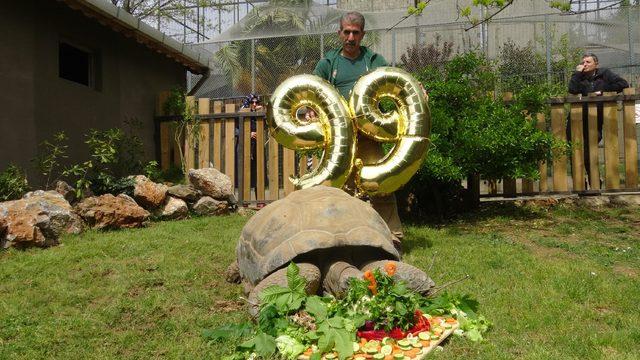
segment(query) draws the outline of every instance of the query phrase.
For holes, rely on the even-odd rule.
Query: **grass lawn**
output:
[[[220,352],[232,351],[234,343],[208,344],[201,336],[201,330],[248,318],[241,301],[241,286],[225,283],[223,272],[233,258],[238,235],[247,218],[235,216],[198,218],[180,222],[159,222],[146,229],[109,232],[90,232],[62,239],[63,245],[55,248],[0,252],[0,359],[169,358],[197,358],[220,359]],[[423,226],[406,226],[405,261],[426,269],[437,254],[431,274],[438,285],[470,275],[470,279],[451,286],[448,291],[470,293],[479,300],[481,313],[495,324],[484,342],[479,344],[455,337],[446,343],[443,352],[437,353],[432,358],[475,359],[640,359],[640,208],[607,208],[595,210],[567,205],[550,208],[518,208],[507,205],[493,205],[451,223]]]

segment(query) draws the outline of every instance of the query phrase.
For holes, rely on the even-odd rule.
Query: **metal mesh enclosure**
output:
[[[512,16],[508,12],[486,24],[470,29],[468,23],[456,20],[455,14],[442,10],[442,16],[423,16],[410,18],[387,31],[404,15],[403,11],[364,13],[368,23],[365,44],[384,56],[389,63],[415,70],[430,64],[436,69],[457,53],[472,51],[483,52],[500,69],[502,86],[508,88],[516,78],[520,83],[546,81],[564,83],[584,52],[592,52],[598,55],[601,65],[612,69],[637,87],[640,70],[639,58],[640,40],[640,12],[638,6],[609,9],[574,15],[562,15],[554,13]],[[214,40],[201,45],[214,54],[215,65],[210,76],[194,94],[198,97],[223,98],[242,96],[250,92],[269,94],[283,80],[292,75],[311,72],[325,51],[339,46],[336,30],[338,18],[343,11],[329,8],[322,10],[315,8],[310,12],[296,13],[303,21],[298,28],[286,21],[277,24],[274,16],[266,20],[251,14],[233,27],[230,32],[221,34],[222,41]],[[199,77],[191,77],[188,82],[192,86],[197,83]],[[438,7],[430,9],[431,13],[437,12]],[[263,21],[262,25],[256,26],[255,21]],[[451,4],[439,2],[442,6]]]

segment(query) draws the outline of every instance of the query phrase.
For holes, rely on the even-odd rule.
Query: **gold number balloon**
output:
[[[305,188],[321,184],[339,187],[344,185],[352,171],[356,167],[355,181],[359,191],[375,196],[392,193],[407,182],[417,171],[427,151],[429,142],[430,116],[426,98],[419,83],[408,73],[400,69],[391,67],[381,67],[359,79],[355,84],[348,104],[332,85],[317,76],[309,75],[297,75],[286,80],[274,91],[267,109],[267,119],[273,137],[285,147],[296,150],[310,149],[322,147],[324,151],[318,168],[299,178],[290,178],[296,188]],[[386,156],[372,163],[365,163],[360,159],[355,159],[356,139],[356,129],[378,142],[391,142],[396,144]],[[297,119],[297,111],[303,107],[314,109],[317,119],[309,124]],[[387,114],[380,112],[379,105],[382,98],[390,98],[396,105],[396,110]]]
[[[272,135],[279,143],[288,148],[296,150],[323,148],[323,154],[318,167],[309,173],[297,178],[290,178],[296,188],[306,188],[322,184],[339,188],[343,186],[352,171],[356,144],[355,135],[355,130],[347,104],[345,100],[332,85],[319,77],[312,75],[298,75],[289,78],[277,87],[272,96],[267,111],[267,119]],[[312,109],[317,115],[316,120],[307,124],[297,118],[298,110],[305,107]]]
[[[392,193],[406,183],[420,167],[429,145],[430,115],[426,97],[419,82],[406,71],[392,67],[381,67],[359,79],[354,86],[350,99],[350,104],[358,129],[366,136],[381,142],[392,142],[396,144],[385,157],[372,164],[365,164],[359,159],[354,160],[358,170],[356,174],[356,184],[359,190],[370,195],[382,195]],[[396,110],[386,114],[379,109],[379,102],[386,97],[396,104]]]

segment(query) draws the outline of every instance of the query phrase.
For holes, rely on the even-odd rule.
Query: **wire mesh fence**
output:
[[[432,23],[422,19],[416,21],[408,20],[391,30],[386,30],[387,24],[381,20],[369,22],[364,44],[385,57],[390,64],[416,71],[430,65],[435,72],[456,54],[471,51],[480,52],[493,62],[500,75],[500,86],[508,89],[515,82],[522,84],[548,81],[565,85],[583,53],[596,53],[602,65],[625,77],[634,87],[638,85],[640,70],[640,8],[631,6],[572,15],[549,14],[503,17],[470,29],[467,23],[460,22]],[[280,36],[274,31],[260,30],[238,36],[239,40],[227,37],[225,41],[206,43],[207,49],[215,54],[211,75],[197,90],[195,97],[226,98],[245,95],[249,93],[269,94],[285,79],[295,74],[310,73],[326,51],[340,46],[336,31],[337,21],[332,28],[324,27],[320,33]],[[187,84],[193,87],[201,77],[191,75]]]

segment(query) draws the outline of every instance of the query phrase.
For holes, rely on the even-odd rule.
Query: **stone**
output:
[[[0,203],[0,247],[5,248],[13,247],[22,248],[34,246],[39,247],[45,247],[58,245],[60,236],[67,233],[76,234],[83,230],[82,220],[73,212],[73,208],[63,196],[55,191],[47,191],[39,190],[25,194],[23,199]]]
[[[100,196],[87,198],[75,205],[75,210],[85,221],[91,227],[97,229],[112,229],[140,227],[144,226],[150,215],[150,213],[124,196],[114,196],[110,194],[105,194]]]
[[[237,210],[238,215],[245,217],[249,217],[253,216],[256,212],[255,210],[243,207],[239,207]]]
[[[610,201],[611,205],[624,206],[640,206],[640,195],[625,194],[623,195],[618,195],[612,196],[610,197]]]
[[[191,184],[204,195],[205,195],[218,200],[228,200],[233,194],[233,187],[230,177],[213,168],[205,168],[203,169],[190,169],[188,173],[188,177]]]
[[[188,208],[187,204],[184,200],[170,196],[167,196],[164,204],[159,210],[157,214],[160,218],[168,220],[171,219],[183,219],[187,217],[188,213]]]
[[[74,188],[64,181],[60,180],[58,180],[55,185],[55,191],[60,194],[71,204],[75,203],[76,197],[76,193]]]
[[[138,205],[136,201],[130,196],[124,193],[121,193],[116,196],[119,197],[132,203],[136,205]]]
[[[133,178],[135,183],[134,188],[134,198],[138,204],[147,209],[157,208],[163,204],[166,197],[168,187],[166,185],[155,183],[143,175],[138,175]]]
[[[203,196],[203,197],[199,199],[193,207],[194,212],[199,215],[224,215],[229,213],[229,207],[227,201],[220,201],[207,196]]]
[[[179,184],[180,185],[175,185],[168,188],[167,194],[176,198],[182,199],[188,202],[194,203],[201,197],[201,193],[195,187],[191,185],[187,185]]]
[[[589,207],[600,207],[604,206],[609,205],[610,201],[609,197],[605,196],[582,196],[584,197],[580,197],[576,200],[576,204],[579,205]]]

